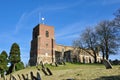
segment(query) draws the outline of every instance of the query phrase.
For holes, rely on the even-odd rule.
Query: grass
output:
[[[65,67],[64,65],[61,65],[57,67],[48,65],[46,65],[44,66],[49,67],[53,74],[52,76],[45,76],[42,71],[42,70],[39,71],[39,72],[41,76],[42,80],[65,80],[69,79],[80,80],[120,80],[120,68],[119,64],[118,66],[113,66],[113,69],[106,69],[104,65],[100,64],[76,64],[66,63]],[[32,71],[33,71],[35,76],[38,71],[36,68],[37,67],[31,67],[15,72],[11,74],[14,75],[17,79],[18,80],[17,74],[28,74]],[[37,66],[40,68],[41,69],[41,66]],[[6,77],[9,78],[9,75]]]

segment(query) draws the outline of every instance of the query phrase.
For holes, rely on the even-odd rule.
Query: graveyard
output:
[[[28,67],[22,70],[17,71],[12,73],[11,75],[15,77],[16,80],[35,80],[33,79],[31,79],[31,72],[33,76],[37,78],[41,78],[40,79],[34,79],[36,80],[120,80],[120,66],[118,65],[114,65],[113,64],[112,69],[106,69],[106,67],[102,64],[86,64],[74,63],[76,64],[70,63],[66,63],[66,65],[57,65],[59,66],[52,65],[52,66],[47,64],[43,66],[46,68],[49,68],[51,72],[51,74],[47,72],[47,74],[44,73],[42,69],[43,69],[41,65],[30,67]],[[6,75],[8,76],[5,76],[6,80],[10,80],[10,75]],[[1,78],[0,80],[5,80]]]

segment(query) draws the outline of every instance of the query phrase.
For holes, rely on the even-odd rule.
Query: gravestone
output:
[[[46,75],[48,75],[44,68],[42,68],[42,72]]]
[[[41,80],[41,77],[39,72],[37,72],[37,80]]]
[[[104,59],[103,62],[104,66],[105,64],[106,69],[112,69],[112,66],[108,60]]]
[[[17,80],[11,73],[10,75],[10,79],[8,80]]]
[[[30,72],[31,76],[31,79],[29,80],[37,80],[37,79],[33,74],[33,72]]]
[[[63,59],[63,65],[66,65],[65,61]]]
[[[11,74],[10,75],[10,80],[16,80],[14,76]]]
[[[19,74],[18,75],[19,80],[22,80]]]
[[[42,68],[46,68],[45,67],[42,61],[40,63],[42,67]]]
[[[0,73],[0,77],[1,79],[1,75]]]
[[[55,61],[55,66],[58,67],[57,61],[56,63]]]
[[[12,74],[11,76],[11,80],[17,80]]]
[[[48,73],[50,74],[48,75],[53,75],[50,69],[48,68],[46,68]]]
[[[72,78],[68,78],[70,79],[65,79],[68,80],[76,80]]]
[[[32,77],[34,76],[32,71],[30,72],[31,80],[35,79]]]
[[[23,80],[26,80],[25,76],[26,75],[22,74]]]

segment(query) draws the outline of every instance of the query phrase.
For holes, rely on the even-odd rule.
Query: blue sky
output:
[[[77,38],[79,37],[80,33],[84,30],[86,26],[94,26],[98,23],[103,20],[112,20],[114,17],[113,13],[119,8],[120,8],[120,0],[1,0],[0,3],[0,52],[2,52],[4,50],[9,54],[11,46],[14,42],[18,43],[20,47],[21,51],[21,57],[23,62],[25,63],[29,60],[30,46],[30,42],[32,38],[32,28],[42,21],[40,20],[43,16],[45,18],[44,23],[51,26],[54,26],[55,30],[55,37],[57,44],[72,45],[72,41]],[[120,59],[120,55],[113,55],[109,57],[112,59]]]

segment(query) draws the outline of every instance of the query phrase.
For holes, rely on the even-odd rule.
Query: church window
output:
[[[46,37],[49,37],[49,33],[50,32],[46,31]]]

